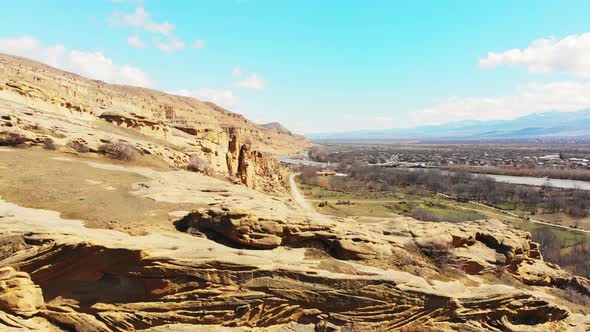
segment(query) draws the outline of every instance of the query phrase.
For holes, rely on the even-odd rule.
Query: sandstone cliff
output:
[[[209,163],[218,173],[236,178],[251,187],[264,188],[278,187],[285,174],[270,156],[288,154],[305,149],[310,144],[303,136],[292,135],[258,125],[237,114],[210,103],[142,88],[107,84],[103,82],[91,80],[26,59],[0,54],[0,131],[6,130],[19,132],[25,135],[33,142],[40,142],[48,136],[62,145],[75,140],[95,151],[102,142],[120,139],[134,144],[142,153],[158,157],[173,167],[185,167],[191,155],[200,156]],[[99,122],[103,121],[133,131],[115,131]]]

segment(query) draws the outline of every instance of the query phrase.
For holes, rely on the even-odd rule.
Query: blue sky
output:
[[[587,17],[590,7],[589,1],[285,1],[243,0],[187,1],[39,1],[21,0],[4,4],[0,22],[0,51],[34,58],[58,67],[109,82],[138,85],[214,101],[257,122],[279,121],[296,132],[305,133],[401,127],[478,119],[504,119],[541,111],[572,111],[590,106],[590,25]]]

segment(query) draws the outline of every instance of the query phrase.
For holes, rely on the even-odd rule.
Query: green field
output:
[[[362,216],[375,217],[388,217],[401,215],[410,216],[420,220],[431,221],[460,221],[486,219],[488,215],[477,212],[466,204],[460,205],[449,199],[438,195],[429,197],[399,193],[391,194],[380,192],[371,192],[365,191],[352,193],[327,189],[319,186],[305,184],[301,186],[305,196],[320,213],[342,217],[358,217]]]
[[[565,229],[561,228],[548,226],[529,222],[522,220],[515,220],[511,222],[511,223],[518,228],[526,231],[531,232],[535,230],[545,228],[550,230],[559,239],[561,244],[564,249],[574,246],[581,243],[586,243],[590,242],[590,235],[573,231],[569,231]]]
[[[424,196],[408,194],[399,191],[394,194],[381,192],[360,191],[354,192],[347,192],[332,190],[319,186],[302,184],[301,188],[305,196],[319,213],[341,217],[389,217],[403,215],[426,221],[451,221],[472,220],[492,218],[509,222],[518,228],[530,232],[542,228],[547,228],[558,237],[564,250],[578,244],[590,242],[590,235],[583,234],[560,228],[536,224],[489,209],[472,203],[458,202],[442,195]],[[499,207],[515,213],[514,206],[510,204]],[[338,204],[338,201],[350,201],[350,204]],[[323,206],[318,206],[321,202]]]

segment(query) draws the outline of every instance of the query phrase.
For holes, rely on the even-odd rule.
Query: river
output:
[[[338,163],[328,164],[330,163],[320,162],[314,161],[310,159],[307,151],[297,157],[299,158],[293,158],[293,156],[283,156],[275,158],[280,162],[295,165],[313,166],[325,168],[332,166],[333,167],[338,167]]]
[[[561,179],[555,179],[532,177],[512,176],[484,174],[487,176],[492,178],[498,182],[502,182],[516,184],[539,186],[543,186],[544,185],[549,187],[565,189],[575,189],[586,190],[590,191],[590,182],[584,181]]]
[[[515,176],[499,175],[475,173],[468,173],[478,176],[483,176],[491,178],[498,182],[514,184],[537,186],[546,186],[554,188],[567,189],[573,189],[586,190],[590,191],[590,182],[584,181],[561,179],[555,179],[521,176]],[[430,168],[429,169],[413,168],[399,168],[406,170],[419,171],[438,172],[444,174],[451,174],[454,172]]]

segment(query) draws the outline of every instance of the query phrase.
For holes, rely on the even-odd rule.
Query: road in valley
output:
[[[525,221],[537,224],[554,227],[563,229],[574,232],[584,233],[590,235],[590,230],[575,228],[563,225],[546,222],[533,219],[529,218],[524,218],[514,213],[507,211],[503,210],[477,202],[471,201],[470,203],[500,212],[501,213],[515,217]]]
[[[302,173],[292,173],[289,178],[289,182],[291,190],[291,195],[293,199],[296,203],[298,205],[304,209],[311,212],[316,212],[311,205],[307,202],[298,188],[295,179],[295,177],[300,175]]]
[[[498,212],[507,215],[517,218],[523,221],[542,225],[559,228],[574,232],[583,233],[590,235],[590,230],[581,229],[579,228],[575,228],[563,225],[546,222],[537,220],[530,218],[524,218],[518,214],[514,213],[481,203],[473,201],[469,201],[469,203],[480,206],[484,208]],[[440,193],[438,194],[442,196],[450,199],[454,199],[450,196],[445,194]],[[468,210],[477,211],[477,210],[472,209],[464,207],[460,207],[456,206],[459,208]]]

